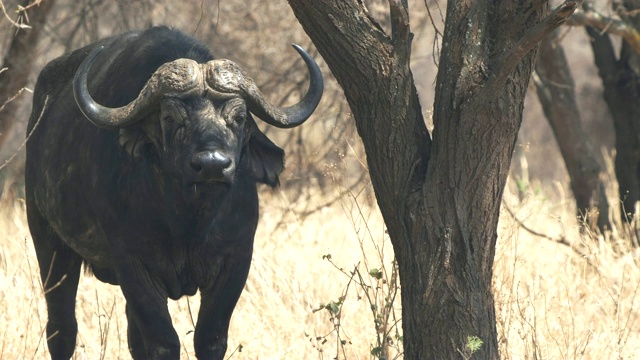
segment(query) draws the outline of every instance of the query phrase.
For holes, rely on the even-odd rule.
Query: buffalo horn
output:
[[[228,60],[210,60],[205,67],[207,83],[212,90],[217,93],[236,93],[246,101],[249,111],[256,115],[269,124],[281,128],[292,128],[301,124],[311,116],[321,99],[324,87],[322,73],[313,58],[300,46],[293,44],[293,46],[303,59],[308,69],[310,77],[309,87],[303,99],[298,103],[289,107],[281,108],[270,104],[259,90],[253,80],[236,64]]]
[[[188,59],[179,59],[165,64],[158,68],[147,82],[136,99],[123,107],[109,108],[98,104],[89,94],[87,82],[88,73],[91,66],[104,47],[99,47],[91,52],[81,65],[74,76],[73,89],[76,102],[85,117],[98,127],[107,128],[118,128],[133,123],[152,110],[154,105],[166,94],[186,94],[191,91],[201,91],[203,84],[202,73],[199,66],[195,61]]]

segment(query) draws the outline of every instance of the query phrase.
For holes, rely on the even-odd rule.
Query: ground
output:
[[[393,327],[400,315],[399,294],[390,306],[395,312],[380,311],[393,293],[392,249],[376,206],[350,191],[338,200],[309,214],[301,214],[289,199],[287,190],[265,190],[262,194],[262,216],[257,235],[252,267],[248,282],[232,319],[228,355],[233,359],[334,359],[368,359],[377,344],[377,333],[387,329],[391,341],[390,356],[396,357],[399,332]],[[547,199],[540,191],[529,190],[521,202],[508,189],[503,207],[495,265],[494,286],[502,359],[630,359],[640,357],[640,322],[638,318],[640,271],[637,265],[638,253],[618,244],[618,251],[602,239],[581,235],[573,216],[570,198]],[[25,217],[23,201],[4,200],[0,225],[0,359],[39,358],[47,358],[44,334],[46,313],[37,264]],[[90,275],[83,275],[77,299],[79,330],[75,359],[128,359],[123,298],[118,288],[101,283]],[[182,358],[193,359],[193,323],[198,309],[198,296],[169,302],[175,325],[183,345]],[[585,258],[569,247],[529,233],[519,225],[519,221],[539,232],[575,243]],[[336,193],[310,195],[311,203],[323,204],[341,191],[336,187]],[[504,210],[505,203],[520,221]],[[376,269],[383,272],[380,280],[376,279]],[[612,240],[623,239],[619,234],[613,234]],[[374,324],[375,313],[379,316],[377,328]],[[372,303],[378,305],[377,312],[372,311]],[[470,351],[461,348],[466,357]]]

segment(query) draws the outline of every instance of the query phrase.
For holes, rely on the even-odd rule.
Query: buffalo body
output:
[[[26,199],[28,220],[36,250],[48,309],[47,338],[52,359],[69,359],[73,354],[76,340],[75,299],[82,264],[100,280],[120,286],[126,299],[129,349],[135,359],[179,359],[180,345],[167,308],[167,300],[201,292],[201,304],[194,336],[196,355],[204,359],[220,359],[225,355],[229,320],[248,276],[258,216],[257,182],[275,187],[283,167],[284,152],[260,132],[250,113],[275,126],[286,128],[299,125],[313,112],[322,94],[322,78],[316,63],[299,48],[311,74],[310,89],[298,105],[280,109],[266,102],[251,79],[238,66],[227,60],[215,60],[203,44],[177,31],[158,26],[147,30],[111,37],[53,60],[42,71],[35,87],[33,108],[28,130],[26,174]]]

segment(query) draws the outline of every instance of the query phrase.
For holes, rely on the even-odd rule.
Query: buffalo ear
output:
[[[258,182],[263,183],[275,188],[279,185],[279,176],[284,168],[284,151],[276,145],[265,135],[259,129],[249,113],[245,125],[245,134],[247,141],[244,151],[245,155],[248,159],[250,175]]]
[[[152,143],[151,139],[147,135],[140,127],[134,127],[132,128],[121,128],[119,131],[119,135],[118,139],[120,144],[130,156],[137,160],[139,160],[142,156],[145,145]]]

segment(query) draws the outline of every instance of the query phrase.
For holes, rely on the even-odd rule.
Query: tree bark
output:
[[[299,21],[316,46],[344,91],[364,144],[374,190],[392,242],[399,268],[403,314],[404,354],[405,359],[458,359],[471,354],[466,345],[471,335],[485,342],[473,357],[481,359],[499,359],[491,282],[500,204],[522,116],[523,100],[534,63],[536,44],[570,15],[579,2],[567,2],[543,20],[547,2],[499,0],[449,1],[436,89],[433,141],[426,130],[410,66],[411,36],[406,1],[389,0],[393,34],[386,34],[358,0],[288,0]]]
[[[0,74],[0,149],[4,145],[16,120],[16,113],[21,103],[20,98],[17,97],[27,84],[35,58],[35,48],[49,12],[56,0],[44,0],[38,5],[34,6],[27,10],[31,28],[25,29],[18,29],[14,32],[7,34],[13,37],[0,69],[7,69]],[[26,7],[30,4],[31,0],[21,0],[21,6]]]
[[[600,178],[601,171],[586,134],[583,130],[581,124],[580,114],[576,101],[574,81],[570,72],[562,45],[557,42],[559,33],[557,29],[553,34],[545,38],[540,44],[534,79],[537,94],[545,115],[553,131],[569,174],[571,187],[576,201],[578,217],[585,221],[592,230],[596,227],[602,232],[606,229],[612,229],[609,220],[609,208],[603,184]]]

